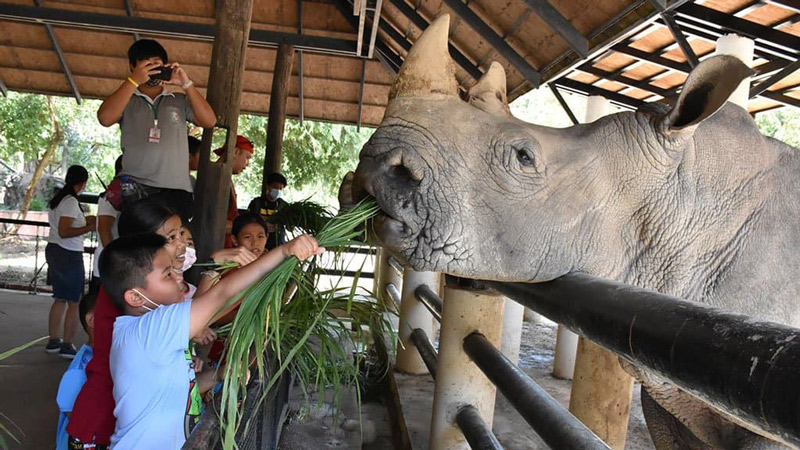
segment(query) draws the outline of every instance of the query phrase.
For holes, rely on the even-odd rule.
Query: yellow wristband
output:
[[[129,82],[137,88],[139,87],[139,83],[138,83],[130,77],[128,77],[127,80]]]

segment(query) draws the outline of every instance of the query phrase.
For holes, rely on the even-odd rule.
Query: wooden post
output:
[[[272,88],[270,94],[270,104],[268,120],[266,149],[262,182],[262,198],[267,196],[266,176],[273,172],[280,172],[281,166],[283,137],[286,114],[286,104],[289,93],[294,47],[287,44],[281,44],[277,52],[273,77]]]
[[[579,336],[572,389],[570,398],[569,411],[614,450],[625,449],[634,379],[623,370],[619,363],[619,357]]]
[[[501,346],[504,305],[503,297],[493,290],[479,290],[449,286],[444,288],[442,319],[435,385],[429,448],[433,450],[464,450],[470,448],[464,436],[455,424],[455,417],[459,408],[468,403],[477,408],[487,425],[492,426],[494,413],[496,390],[495,386],[471,360],[463,350],[463,339],[476,330],[481,332],[496,348]]]
[[[217,115],[217,127],[227,128],[228,133],[225,145],[228,150],[225,155],[232,155],[235,144],[237,132],[246,53],[250,29],[253,0],[217,1],[215,31],[207,95],[207,99]],[[211,163],[210,156],[213,129],[205,129],[203,135],[198,172],[198,179],[195,191],[195,211],[192,225],[198,256],[201,261],[207,259],[213,251],[222,248],[231,180],[232,166],[228,156],[223,163]]]

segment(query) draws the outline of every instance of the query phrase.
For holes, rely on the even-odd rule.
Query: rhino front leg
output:
[[[667,383],[647,387],[643,385],[641,395],[643,411],[648,428],[657,450],[706,450],[711,449],[734,450],[785,450],[789,447],[757,434],[734,423],[696,398]]]
[[[699,440],[679,421],[656,402],[649,394],[644,386],[641,387],[641,400],[643,413],[647,427],[653,441],[656,450],[708,450],[712,448]]]

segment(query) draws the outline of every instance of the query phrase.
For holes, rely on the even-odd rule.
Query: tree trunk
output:
[[[48,165],[58,146],[63,137],[63,132],[59,124],[51,97],[47,96],[47,101],[53,132],[51,139],[46,150],[39,161],[34,172],[29,186],[21,204],[18,219],[24,220],[26,216],[38,184],[42,177],[45,169]]]

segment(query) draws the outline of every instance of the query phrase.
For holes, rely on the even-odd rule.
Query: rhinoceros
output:
[[[800,274],[800,160],[796,149],[761,134],[746,110],[726,100],[751,70],[733,56],[714,56],[703,61],[690,73],[673,108],[651,105],[638,111],[612,114],[592,123],[557,129],[529,124],[512,117],[507,104],[505,74],[496,62],[468,93],[469,102],[460,99],[452,62],[447,51],[448,17],[442,16],[428,28],[411,50],[392,87],[383,122],[362,149],[357,170],[343,181],[342,202],[352,202],[366,193],[375,197],[384,214],[376,229],[381,243],[417,270],[442,272],[470,278],[544,283],[575,270],[792,326],[800,325],[797,278]],[[645,417],[656,448],[786,448],[756,429],[710,407],[669,384],[640,371]]]

